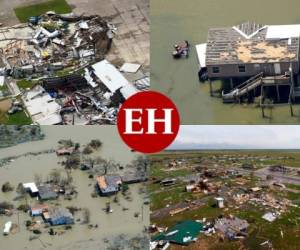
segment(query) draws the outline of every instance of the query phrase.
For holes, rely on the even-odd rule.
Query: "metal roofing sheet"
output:
[[[198,60],[200,67],[201,68],[206,67],[206,50],[207,44],[205,43],[201,44],[196,45],[196,51],[198,56]]]
[[[106,60],[103,60],[99,62],[91,66],[95,70],[95,74],[108,89],[113,93],[120,88],[130,83],[127,80],[111,63]]]
[[[191,242],[195,240],[198,236],[200,232],[203,228],[203,224],[192,220],[189,220],[178,223],[175,226],[171,228],[165,233],[160,234],[156,236],[152,239],[154,241],[165,240],[179,244],[183,245],[187,245]]]
[[[272,25],[268,26],[267,32],[266,35],[266,39],[280,39],[299,38],[300,36],[300,25],[298,24],[294,24],[296,25]]]
[[[129,84],[125,86],[120,89],[120,91],[124,98],[127,99],[138,92],[138,91],[133,85]]]

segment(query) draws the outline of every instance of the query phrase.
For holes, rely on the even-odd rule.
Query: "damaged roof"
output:
[[[261,63],[288,62],[298,61],[299,37],[294,35],[298,33],[294,30],[300,32],[300,25],[283,25],[279,28],[274,26],[265,26],[257,24],[253,22],[248,22],[238,26],[222,28],[213,28],[209,30],[208,35],[206,55],[206,62],[207,66],[213,65],[234,64]],[[285,31],[286,36],[284,38],[280,37],[275,37],[279,30]]]

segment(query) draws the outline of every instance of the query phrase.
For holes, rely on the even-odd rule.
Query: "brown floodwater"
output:
[[[290,117],[289,106],[276,107],[272,110],[268,110],[265,114],[272,118],[262,119],[261,110],[253,105],[223,104],[221,98],[214,98],[210,97],[208,84],[199,83],[197,74],[198,70],[198,65],[196,52],[194,45],[206,42],[208,28],[215,27],[232,26],[248,20],[264,24],[300,24],[300,18],[299,12],[300,2],[297,0],[253,0],[249,1],[233,0],[190,0],[186,1],[178,0],[151,0],[151,85],[152,89],[160,91],[166,94],[173,99],[180,111],[181,119],[181,124],[296,124],[300,123],[300,105],[294,106],[295,117]],[[174,42],[187,40],[192,44],[189,59],[174,60],[171,55]],[[219,85],[219,82],[215,82],[214,85]]]
[[[50,236],[47,231],[42,233],[38,239],[30,241],[28,240],[33,234],[26,230],[25,222],[30,216],[22,212],[16,213],[10,217],[0,215],[0,230],[3,230],[4,225],[8,220],[20,225],[20,229],[17,233],[4,236],[0,232],[0,250],[4,245],[6,249],[16,250],[21,249],[105,249],[108,245],[104,241],[105,238],[111,239],[118,235],[123,234],[130,238],[137,236],[142,236],[144,228],[149,224],[149,207],[143,203],[146,197],[144,184],[132,184],[129,187],[133,200],[129,201],[124,198],[122,194],[118,194],[119,204],[113,202],[113,198],[91,197],[94,187],[95,181],[89,178],[86,172],[79,170],[73,170],[72,174],[73,180],[73,184],[78,192],[78,196],[69,202],[61,198],[57,201],[48,202],[54,204],[58,203],[65,207],[70,205],[89,209],[90,213],[90,223],[99,225],[97,229],[89,229],[87,225],[78,222],[69,230],[61,236]],[[75,142],[79,142],[82,146],[88,143],[92,139],[100,139],[103,143],[103,147],[92,156],[100,156],[106,159],[114,160],[124,165],[129,163],[136,158],[138,154],[131,152],[120,139],[117,130],[115,126],[69,126],[65,127],[57,126],[45,126],[42,129],[46,136],[44,140],[20,144],[16,146],[5,148],[0,150],[0,159],[9,156],[20,155],[29,152],[35,152],[58,147],[57,141],[61,139],[71,139]],[[43,179],[54,169],[61,169],[62,176],[65,173],[62,166],[58,163],[64,158],[58,158],[55,153],[49,153],[36,156],[31,156],[21,157],[0,169],[0,184],[2,185],[5,181],[9,181],[15,188],[19,182],[29,182],[34,180],[34,174],[42,175]],[[16,196],[16,191],[5,193],[0,192],[0,202],[5,200],[12,201]],[[111,202],[111,207],[114,213],[106,214],[103,210],[107,201]],[[25,201],[13,201],[15,206]],[[135,218],[134,213],[140,213],[141,217]],[[29,199],[31,204],[35,202],[34,199]],[[123,207],[129,208],[123,212]],[[125,168],[123,171],[129,170]]]

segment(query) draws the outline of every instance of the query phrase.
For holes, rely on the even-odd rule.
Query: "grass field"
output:
[[[32,88],[37,81],[28,80],[24,79],[17,81],[17,83],[18,87],[23,89]]]
[[[29,125],[33,122],[32,121],[29,117],[26,116],[25,112],[18,112],[14,114],[6,116],[6,119],[3,119],[2,123],[6,124],[7,125]]]
[[[69,13],[73,10],[71,8],[65,0],[51,0],[46,2],[33,5],[18,7],[14,9],[16,15],[20,22],[25,23],[23,22],[27,22],[29,17],[34,16],[38,16],[48,11],[54,11],[57,13],[61,14],[65,13]]]

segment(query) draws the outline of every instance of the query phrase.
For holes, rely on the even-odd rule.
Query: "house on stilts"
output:
[[[298,97],[300,97],[300,87],[297,86],[299,75],[299,47],[300,25],[262,25],[251,22],[247,22],[237,26],[222,28],[211,28],[208,33],[207,43],[196,45],[199,64],[199,80],[208,80],[210,85],[210,95],[214,94],[212,83],[213,80],[220,79],[227,83],[222,92],[223,102],[240,102],[243,98],[251,96],[253,97],[260,96],[260,105],[263,107],[269,104],[263,102],[271,97],[275,103],[290,103],[292,112],[292,107],[291,103]]]

